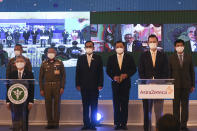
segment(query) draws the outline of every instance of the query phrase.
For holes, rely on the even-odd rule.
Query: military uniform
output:
[[[6,78],[8,78],[9,74],[14,71],[17,71],[17,68],[15,64],[16,57],[14,57],[10,59],[7,66],[6,71]],[[32,72],[32,67],[31,63],[29,59],[25,57],[26,65],[25,64],[25,69],[31,72]]]
[[[44,92],[45,101],[46,113],[48,121],[48,126],[59,126],[60,112],[60,88],[64,88],[65,82],[65,72],[63,62],[57,59],[52,60],[54,61],[46,60],[44,60],[42,64],[40,69],[39,80],[40,90],[43,90]],[[54,98],[54,106],[52,106],[52,101]],[[54,107],[54,110],[51,108]],[[53,115],[54,113],[54,117]],[[53,111],[55,112],[52,112]]]

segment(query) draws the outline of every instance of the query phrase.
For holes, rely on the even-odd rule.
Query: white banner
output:
[[[160,84],[162,85],[158,84],[139,84],[138,87],[138,98],[141,99],[174,99],[174,85],[170,84],[164,85]]]

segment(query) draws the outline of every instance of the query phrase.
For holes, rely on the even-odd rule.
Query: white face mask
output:
[[[48,53],[47,56],[49,59],[54,59],[55,57],[55,53]]]
[[[16,50],[17,51],[14,51],[15,56],[19,56],[20,55],[20,51]]]
[[[89,55],[93,53],[93,49],[91,48],[87,48],[85,49],[87,54],[89,54]]]
[[[124,49],[122,48],[116,48],[116,53],[118,54],[122,54],[124,51]]]
[[[17,69],[23,69],[25,67],[25,63],[23,62],[16,62],[16,65]]]
[[[182,53],[184,51],[184,47],[182,46],[178,47],[176,47],[176,50],[178,53]]]
[[[155,43],[149,43],[149,46],[151,50],[154,49],[158,48],[157,47],[157,44]]]

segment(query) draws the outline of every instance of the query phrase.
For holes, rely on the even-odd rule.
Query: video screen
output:
[[[162,33],[163,25],[159,24],[91,24],[91,39],[95,44],[95,51],[100,52],[110,52],[114,50],[114,43],[117,41],[121,41],[125,42],[126,46],[126,50],[129,52],[142,52],[148,50],[149,48],[147,44],[147,40],[149,35],[154,34],[158,37],[159,43],[158,48],[159,50],[163,50],[162,41]]]
[[[164,40],[166,44],[165,45],[165,51],[173,52],[174,50],[174,41],[177,39],[181,39],[185,41],[185,50],[187,50],[187,52],[197,52],[197,24],[164,24]]]
[[[7,55],[7,59],[14,57],[14,48],[15,44],[21,44],[24,50],[23,55],[29,58],[31,62],[33,67],[40,67],[42,61],[46,59],[46,53],[48,48],[51,47],[55,48],[57,52],[57,58],[63,61],[65,67],[71,67],[76,66],[78,56],[84,53],[84,43],[88,40],[90,40],[90,12],[0,12],[0,41],[1,47]]]

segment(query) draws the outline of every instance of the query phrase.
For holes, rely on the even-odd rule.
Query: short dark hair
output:
[[[92,43],[94,47],[94,42],[92,41],[86,41],[85,44],[86,47],[86,44],[90,42],[91,43]]]
[[[149,42],[149,38],[156,38],[158,42],[158,37],[156,35],[152,34],[150,36],[149,34],[148,40]]]
[[[122,41],[116,41],[115,43],[115,47],[118,43],[122,43],[125,48],[125,43]]]
[[[157,127],[158,131],[180,131],[180,122],[172,115],[170,114],[166,114],[160,118],[157,122],[156,125],[156,129]]]
[[[47,50],[47,54],[49,50],[49,49],[53,49],[55,52],[56,53],[57,53],[56,49],[53,47],[49,47]]]
[[[183,43],[181,44],[185,45],[185,43],[182,39],[178,39],[174,42],[174,46],[176,46],[177,43]]]
[[[21,46],[20,47],[22,50],[23,48],[21,44],[16,44],[15,47],[17,46]]]

